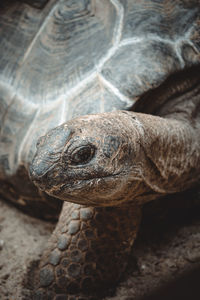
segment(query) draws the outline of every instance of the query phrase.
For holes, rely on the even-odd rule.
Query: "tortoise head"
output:
[[[133,163],[133,161],[140,161],[140,136],[137,126],[133,126],[136,122],[126,111],[118,111],[116,112],[90,115],[74,119],[60,126],[53,129],[44,136],[40,138],[37,144],[37,150],[30,169],[30,175],[32,180],[40,189],[53,196],[64,200],[87,205],[104,206],[117,205],[123,202],[131,199],[130,192],[133,193],[133,177],[134,179],[134,191],[138,190],[138,184],[141,182],[141,178],[138,174],[138,165]]]

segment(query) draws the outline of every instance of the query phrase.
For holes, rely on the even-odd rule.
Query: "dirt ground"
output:
[[[130,257],[127,270],[121,282],[116,289],[109,289],[106,300],[180,300],[200,300],[200,193],[197,189],[178,196],[174,196],[151,203],[145,207],[142,225]],[[35,219],[24,214],[12,206],[11,206],[0,200],[0,300],[30,299],[30,292],[24,285],[24,280],[26,276],[27,270],[31,263],[39,258],[52,231],[55,225],[50,223]]]

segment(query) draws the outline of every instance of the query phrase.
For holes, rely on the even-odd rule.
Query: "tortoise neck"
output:
[[[152,198],[157,198],[161,195],[178,192],[189,188],[199,181],[200,177],[200,130],[190,124],[190,122],[185,122],[177,120],[137,113],[132,113],[137,119],[143,128],[143,134],[141,135],[140,146],[141,144],[140,153],[141,161],[138,162],[138,168],[142,165],[141,171],[142,183],[144,191],[141,196],[145,201],[154,199]],[[149,199],[148,195],[152,197]]]

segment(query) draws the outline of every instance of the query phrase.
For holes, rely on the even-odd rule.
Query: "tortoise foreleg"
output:
[[[57,226],[50,239],[46,250],[41,260],[39,268],[37,272],[37,287],[35,293],[35,299],[57,299],[56,296],[63,295],[64,299],[79,299],[79,296],[68,296],[70,295],[87,294],[86,299],[90,299],[88,295],[93,295],[97,293],[101,290],[111,286],[117,282],[124,271],[127,264],[127,259],[132,245],[136,237],[141,217],[141,208],[132,206],[99,208],[89,207],[82,206],[65,202]]]

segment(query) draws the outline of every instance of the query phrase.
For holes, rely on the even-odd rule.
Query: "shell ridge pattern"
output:
[[[134,104],[134,100],[131,99],[120,92],[118,88],[109,81],[101,74],[99,74],[99,78],[103,84],[105,86],[117,96],[121,101],[126,103],[127,107],[128,108],[129,108],[131,104],[132,105]]]
[[[62,106],[60,119],[58,125],[62,124],[66,121],[67,109],[69,105],[68,101],[67,100],[68,96],[70,98],[75,95],[79,93],[82,89],[84,89],[86,85],[94,80],[97,74],[97,72],[95,68],[84,78],[85,79],[80,80],[78,84],[70,89],[64,94],[60,97],[59,96],[56,102],[61,104]],[[62,1],[62,0],[55,3],[51,1],[51,7],[44,20],[40,28],[32,40],[31,43],[28,48],[24,55],[23,60],[21,63],[21,67],[25,62],[26,60],[29,56],[34,46],[41,34],[43,32],[47,25],[49,20],[56,10],[59,5]],[[42,112],[45,105],[45,103],[41,103],[39,104],[41,105],[37,104],[37,108],[38,108],[37,112],[32,123],[28,129],[26,134],[21,142],[20,148],[18,154],[17,164],[19,164],[23,161],[24,151],[24,146],[29,143],[28,141],[32,135],[31,134],[33,130],[34,132],[34,126],[37,122],[38,118],[40,118]],[[116,9],[116,5],[114,5],[115,7]],[[53,107],[55,104],[54,102]],[[113,1],[116,2],[116,0]],[[51,109],[50,106],[49,109]]]
[[[114,35],[113,40],[114,40],[114,44],[118,45],[121,39],[123,26],[124,14],[124,9],[121,3],[117,0],[111,0],[111,2],[115,7],[118,14],[118,20],[116,22],[114,31]]]
[[[99,62],[89,74],[85,76],[85,78],[79,81],[79,83],[75,86],[71,88],[63,95],[59,98],[58,97],[58,101],[62,101],[63,97],[65,99],[68,97],[74,96],[78,94],[82,89],[84,89],[86,84],[92,82],[95,78],[96,77],[98,79],[102,68],[106,62],[107,61],[114,55],[118,48],[122,33],[123,25],[124,13],[124,9],[120,2],[117,0],[110,0],[111,4],[112,3],[116,10],[118,17],[116,21],[116,24],[113,33],[113,38],[114,44],[100,60]],[[119,100],[125,101],[123,100],[130,102],[130,99],[120,93],[115,94],[121,99]],[[63,113],[61,117],[60,124],[61,124],[66,120],[65,111],[64,113],[65,108],[65,104],[63,104]],[[115,91],[118,88],[114,87]],[[100,77],[103,77],[102,73]],[[102,85],[102,81],[101,79],[101,83]]]
[[[121,101],[126,103],[128,109],[132,104],[133,106],[133,101],[131,98],[127,97],[118,90],[118,88],[105,78],[101,72],[102,69],[105,64],[116,52],[119,48],[120,46],[120,42],[122,35],[124,16],[124,8],[122,4],[117,0],[110,0],[111,4],[112,3],[116,10],[118,16],[113,33],[113,45],[103,57],[96,66],[98,78],[100,81],[101,85],[105,86],[106,87],[120,99]]]
[[[49,11],[45,17],[39,29],[36,33],[29,46],[25,53],[22,61],[21,64],[24,64],[27,59],[28,58],[36,43],[38,39],[41,35],[42,31],[43,32],[47,25],[49,20],[54,13],[58,6],[62,0],[59,1],[55,0],[52,2],[54,3],[50,2],[51,7]],[[47,8],[48,10],[48,7]]]
[[[27,103],[26,102],[22,95],[18,92],[10,85],[0,76],[0,86],[2,98],[2,105],[0,109],[1,117],[1,124],[0,133],[2,136],[0,143],[2,143],[0,149],[0,156],[4,154],[4,147],[7,147],[9,166],[7,170],[7,175],[11,175],[11,169],[13,174],[22,161],[22,153],[26,152],[25,148],[26,142],[34,126],[38,116],[40,108],[38,104],[33,103],[29,103],[27,108],[27,106],[23,105]],[[28,113],[32,112],[33,118],[31,123],[26,122],[26,133],[23,137],[20,137],[19,141],[19,147],[17,151],[13,151],[13,147],[17,146],[16,144],[17,138],[13,132],[13,137],[11,137],[12,142],[7,142],[7,140],[3,138],[4,136],[4,131],[7,132],[8,128],[7,129],[8,123],[7,125],[9,119],[14,122],[12,119],[13,110],[15,110],[16,102],[19,107],[24,107],[24,112]],[[28,118],[28,115],[24,115],[24,119]],[[4,92],[8,96],[6,97],[4,96]],[[32,144],[26,143],[30,146]],[[4,102],[5,108],[3,105]]]
[[[85,79],[80,80],[78,84],[67,91],[66,92],[66,93],[57,99],[57,103],[58,102],[64,103],[62,105],[62,113],[59,125],[65,122],[66,120],[66,109],[67,105],[65,104],[67,101],[68,96],[70,98],[73,96],[77,95],[77,94],[86,87],[84,86],[92,82],[95,78],[97,74],[96,70],[94,70],[89,74],[84,78]]]
[[[99,80],[100,85],[106,87],[119,98],[123,102],[127,103],[127,109],[132,103],[133,105],[133,100],[129,97],[128,97],[118,90],[116,86],[105,78],[101,72],[102,69],[105,64],[116,52],[119,48],[130,44],[130,45],[138,43],[144,43],[144,37],[137,37],[121,40],[122,32],[123,28],[124,12],[124,8],[122,4],[117,0],[110,0],[116,10],[117,14],[117,18],[113,33],[113,45],[101,59],[94,69],[90,71],[88,75],[81,80],[79,82],[76,86],[71,87],[67,92],[57,99],[58,102],[62,103],[62,112],[59,124],[61,124],[66,121],[66,113],[68,105],[66,99],[76,95],[83,89],[84,89],[86,85],[96,79]],[[180,64],[183,69],[184,65],[184,62],[179,52],[180,48],[179,44],[180,45],[185,39],[182,38],[176,41],[172,41],[169,39],[164,39],[160,37],[153,35],[149,35],[149,40],[156,41],[162,41],[162,42],[175,45],[176,54],[179,60]],[[49,17],[52,15],[56,8],[55,9],[55,5],[51,10],[47,17],[45,22],[43,24],[43,28],[45,27]],[[39,36],[39,33],[36,35]],[[44,29],[39,30],[41,31]]]
[[[118,90],[116,86],[107,81],[101,73],[101,70],[106,62],[114,55],[119,47],[122,33],[123,26],[124,10],[123,6],[116,0],[111,0],[111,2],[115,8],[117,12],[118,16],[113,34],[113,41],[114,41],[113,45],[102,58],[92,71],[83,79],[79,81],[79,83],[75,86],[71,88],[63,95],[56,100],[63,103],[62,114],[59,125],[60,124],[64,123],[66,120],[66,108],[65,99],[69,97],[70,98],[73,96],[77,95],[80,91],[84,89],[87,84],[91,82],[96,78],[100,79],[100,84],[105,86],[117,96],[122,101],[126,103],[127,103],[127,107],[129,107],[133,104],[133,100],[127,97]]]
[[[28,128],[26,133],[23,138],[21,142],[21,144],[19,148],[17,160],[17,164],[15,165],[20,165],[21,162],[22,164],[22,160],[25,166],[29,160],[24,159],[24,162],[23,159],[24,153],[28,153],[30,151],[27,151],[26,145],[29,145],[29,148],[32,144],[28,141],[32,135],[32,131],[34,131],[35,125],[35,124],[37,121],[38,115],[39,117],[40,113],[41,110],[39,106],[37,107],[37,111],[32,122]],[[25,149],[26,147],[26,151]]]
[[[176,40],[171,40],[168,38],[163,38],[154,34],[148,34],[148,36],[142,37],[126,38],[121,40],[123,28],[124,12],[124,8],[122,4],[117,0],[110,0],[115,7],[118,13],[118,20],[115,22],[117,23],[114,30],[115,37],[113,37],[114,43],[113,47],[111,47],[103,58],[99,62],[96,67],[99,73],[99,78],[104,85],[118,97],[122,101],[127,103],[127,108],[129,108],[131,103],[133,105],[135,101],[126,95],[122,92],[112,83],[105,78],[101,71],[106,63],[108,61],[114,56],[118,49],[125,46],[132,45],[140,43],[143,43],[148,40],[154,42],[161,42],[173,46],[175,53],[180,65],[181,70],[185,67],[185,62],[181,54],[181,47],[184,42],[190,44],[194,48],[196,47],[191,43],[189,39],[192,29],[193,28],[189,28],[186,32],[184,37],[177,38]]]
[[[103,57],[100,61],[96,66],[96,69],[100,72],[105,63],[114,55],[118,48],[121,38],[123,28],[124,10],[122,5],[116,0],[111,0],[111,2],[115,8],[118,16],[113,33],[113,45]]]

